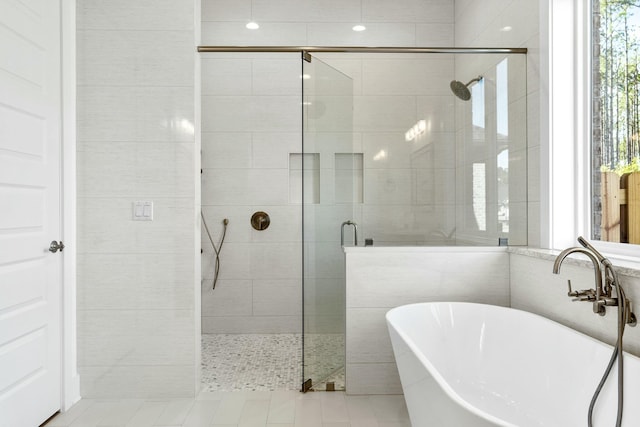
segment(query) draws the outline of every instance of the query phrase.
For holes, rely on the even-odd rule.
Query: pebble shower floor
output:
[[[300,334],[202,334],[202,391],[260,391],[299,390],[301,386],[302,346]],[[323,345],[337,346],[343,339],[338,342],[334,336],[328,335],[322,338]],[[344,373],[340,372],[333,380],[337,387],[344,387]]]
[[[202,377],[201,382],[203,391],[235,391],[246,390],[257,391],[296,390],[300,389],[302,359],[301,336],[297,334],[202,334]]]

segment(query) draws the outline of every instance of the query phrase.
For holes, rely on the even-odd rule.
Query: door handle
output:
[[[341,246],[344,247],[344,229],[345,225],[352,225],[354,228],[354,246],[358,246],[357,229],[357,224],[354,222],[350,220],[343,222],[341,226]]]
[[[58,242],[54,240],[50,243],[49,250],[50,252],[55,253],[59,250],[61,252],[62,252],[65,246],[62,241]]]

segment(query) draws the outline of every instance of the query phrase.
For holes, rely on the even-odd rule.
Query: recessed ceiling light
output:
[[[252,21],[248,23],[247,22],[246,27],[247,29],[254,30],[259,29],[259,27],[260,27],[258,23],[254,21]]]
[[[359,24],[352,27],[352,30],[358,32],[365,31],[366,29],[365,25]]]

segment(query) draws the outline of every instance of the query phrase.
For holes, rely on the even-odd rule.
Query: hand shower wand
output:
[[[218,279],[220,268],[220,255],[226,234],[228,223],[229,225],[229,220],[226,218],[223,219],[223,232],[218,248],[215,244],[209,229],[206,222],[203,212],[201,210],[201,216],[203,224],[210,242],[214,250],[215,254],[215,258],[214,277],[212,283],[212,290],[214,290],[216,286]]]

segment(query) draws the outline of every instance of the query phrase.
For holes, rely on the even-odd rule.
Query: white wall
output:
[[[482,2],[471,0],[455,0],[455,41],[457,46],[498,47],[526,47],[528,51],[526,65],[527,160],[527,165],[513,164],[514,169],[527,167],[528,187],[527,200],[511,198],[510,202],[518,202],[516,209],[522,211],[526,208],[528,228],[527,244],[532,247],[540,247],[540,166],[541,150],[540,117],[540,83],[541,79],[540,68],[540,1],[525,0]],[[461,73],[460,67],[456,66],[456,73]]]
[[[84,397],[189,395],[194,393],[196,324],[193,289],[196,239],[198,189],[196,168],[199,148],[191,126],[195,122],[194,101],[194,4],[186,1],[110,2],[108,7],[96,0],[78,1],[78,311],[79,363]],[[213,184],[230,192],[212,196],[219,201],[227,197],[250,198],[238,201],[210,203],[206,210],[215,236],[219,236],[221,218],[230,218],[229,239],[223,251],[221,290],[226,289],[230,295],[220,301],[203,301],[204,331],[215,322],[206,322],[207,307],[214,306],[232,311],[233,322],[245,315],[246,324],[264,324],[252,315],[285,311],[285,316],[274,316],[277,331],[287,330],[298,314],[286,303],[299,285],[290,278],[299,276],[297,236],[279,224],[299,222],[285,190],[283,155],[300,129],[298,123],[265,117],[266,130],[250,120],[249,129],[225,128],[225,114],[236,105],[234,97],[240,95],[265,103],[270,111],[294,110],[291,86],[299,77],[297,65],[293,74],[293,58],[276,58],[290,73],[270,68],[271,61],[228,55],[212,68],[203,54],[203,85],[214,84],[203,89],[203,163],[229,169],[232,188],[221,182]],[[454,44],[454,2],[448,0],[424,2],[417,0],[384,1],[380,0],[235,1],[209,0],[203,1],[202,44],[429,46]],[[248,214],[264,202],[272,207],[276,218],[270,235],[255,233],[248,228]],[[155,201],[154,222],[131,222],[131,204],[135,200]],[[229,151],[217,158],[207,148],[207,132],[218,132]],[[474,3],[455,4],[455,18],[473,21],[484,12],[470,13]],[[245,294],[271,293],[276,282],[281,300],[244,300]],[[513,1],[508,9],[522,14],[521,23],[533,21],[524,1]],[[207,95],[228,100],[227,109],[208,109]],[[456,31],[455,44],[482,43],[477,31],[471,31],[467,41]],[[262,24],[261,32],[249,32],[243,25],[251,16]],[[368,28],[363,34],[350,31],[354,22],[364,22]],[[277,188],[275,202],[257,187]],[[265,87],[252,80],[255,75],[268,76]],[[521,41],[529,48],[535,48],[535,35]],[[224,82],[226,65],[234,80]],[[535,92],[536,79],[530,80],[529,93]],[[272,155],[277,162],[265,166],[263,162]],[[205,171],[202,185],[211,184]],[[535,73],[535,59],[527,64]],[[244,180],[246,187],[238,188],[236,183]],[[246,80],[238,87],[229,83]],[[536,120],[529,120],[531,130]]]
[[[301,152],[302,123],[300,118],[301,62],[298,54],[203,54],[203,209],[214,238],[220,238],[222,218],[230,219],[227,239],[223,249],[220,279],[215,292],[210,289],[213,274],[212,249],[204,234],[202,303],[204,333],[252,333],[300,332],[301,270],[301,204],[296,195],[297,183],[289,167],[289,154]],[[427,231],[437,227],[450,231],[453,225],[443,223],[443,208],[415,209],[409,183],[412,178],[410,148],[404,140],[404,134],[423,112],[436,114],[436,123],[445,122],[449,110],[441,108],[452,71],[450,58],[431,60],[409,58],[403,63],[381,55],[371,59],[325,55],[322,60],[353,78],[354,110],[353,142],[355,151],[364,153],[364,197],[372,202],[368,210],[360,204],[354,208],[339,209],[328,218],[334,226],[321,237],[328,242],[314,247],[323,261],[322,277],[314,276],[330,285],[343,271],[342,254],[335,250],[342,220],[355,219],[360,225],[360,237],[375,237],[377,242],[390,241],[391,236],[405,244],[415,243],[415,232],[407,237],[406,230],[420,224]],[[204,0],[202,11],[202,45],[286,45],[436,46],[453,45],[453,2],[449,0],[430,1],[404,0],[398,2],[349,0],[345,1],[315,0],[242,1]],[[323,215],[322,205],[336,206],[333,199],[335,186],[333,156],[321,158],[321,206],[316,214]],[[250,228],[249,217],[259,209],[270,214],[272,222],[269,229],[259,232]],[[452,172],[453,146],[436,148],[436,159],[442,171]],[[386,164],[371,159],[386,146],[397,147]],[[244,25],[252,18],[262,26],[256,31],[247,30]],[[351,27],[360,21],[368,27],[363,33],[352,32]],[[393,169],[390,183],[381,176],[381,167]],[[450,200],[452,195],[440,189],[439,199]],[[391,214],[395,214],[392,224],[387,221]],[[444,174],[439,175],[444,182],[449,175]],[[446,142],[453,138],[439,135]],[[382,230],[396,229],[387,235]]]
[[[528,169],[528,243],[530,247],[540,246],[540,184],[541,150],[546,144],[545,135],[541,134],[541,122],[540,101],[548,89],[541,74],[541,62],[545,47],[540,44],[540,28],[546,28],[546,23],[540,21],[541,2],[519,0],[508,2],[476,2],[472,0],[456,0],[456,44],[461,45],[490,46],[502,45],[528,47],[527,64]],[[608,316],[602,317],[594,315],[590,304],[573,302],[567,296],[567,279],[571,279],[575,289],[593,288],[594,278],[592,268],[589,261],[582,261],[577,265],[571,260],[566,261],[559,276],[551,274],[554,254],[533,254],[527,251],[521,253],[517,250],[510,254],[511,300],[512,307],[537,313],[612,344],[615,340],[616,330],[616,309],[610,307]],[[639,275],[631,270],[624,270],[620,277],[630,299],[637,300],[640,281]],[[635,354],[640,354],[640,328],[627,328],[625,334],[625,348]],[[508,31],[503,31],[507,26],[512,28]]]
[[[572,255],[563,262],[559,276],[552,274],[553,264],[556,255],[550,252],[532,253],[518,250],[510,254],[511,296],[511,306],[541,315],[613,345],[617,338],[617,307],[608,307],[606,315],[602,317],[593,313],[591,303],[575,302],[567,295],[568,289],[567,280],[571,280],[573,290],[595,288],[593,264],[585,258],[578,260],[576,255]],[[640,297],[640,271],[619,267],[619,262],[613,259],[620,280],[628,298],[633,302],[637,302]],[[625,350],[640,357],[640,328],[626,326],[623,343]]]
[[[295,54],[273,55],[244,55],[202,54],[202,169],[202,205],[206,220],[216,245],[222,236],[222,219],[229,218],[228,232],[222,248],[219,281],[212,291],[214,272],[214,251],[204,231],[202,235],[202,272],[203,276],[202,295],[203,333],[299,333],[301,326],[301,277],[302,273],[301,236],[302,225],[300,201],[290,199],[289,153],[301,153],[300,74],[300,59]],[[258,231],[251,228],[250,219],[256,210],[269,213],[271,224],[266,230]]]
[[[194,396],[196,389],[196,371],[199,367],[196,349],[197,324],[194,289],[194,265],[196,261],[196,205],[199,201],[196,167],[199,151],[194,133],[195,19],[196,9],[194,1],[118,1],[78,0],[77,5],[77,67],[78,295],[78,359],[82,397],[135,397]],[[152,222],[132,221],[132,201],[154,201],[154,217]]]
[[[263,45],[316,46],[329,45],[352,46],[440,46],[449,44],[453,30],[453,0],[432,0],[427,2],[419,0],[400,0],[392,2],[385,0],[246,0],[237,1],[221,0],[203,0],[203,44],[214,45]],[[244,24],[252,19],[260,23],[260,31],[245,30]],[[364,23],[368,30],[359,33],[350,30],[355,23]]]
[[[389,309],[406,304],[434,301],[463,301],[484,303],[505,306],[509,306],[509,255],[504,248],[414,248],[346,248],[347,292],[346,389],[349,394],[394,394],[402,391],[384,315]]]
[[[527,245],[527,94],[526,55],[485,54],[481,55],[458,55],[455,60],[455,78],[465,83],[481,75],[481,80],[470,85],[472,95],[469,101],[456,102],[456,165],[455,169],[456,201],[456,236],[459,242],[479,243],[489,246],[498,244],[498,238],[507,238],[510,245]]]
[[[455,100],[448,87],[454,74],[453,55],[403,54],[388,55],[376,53],[360,55],[336,54],[318,55],[330,65],[352,77],[354,89],[354,105],[353,150],[363,155],[363,197],[354,214],[354,219],[358,222],[360,237],[372,237],[377,245],[421,245],[445,242],[455,229]],[[407,141],[404,134],[419,121],[424,121],[427,129],[413,140]],[[452,33],[447,44],[453,44]],[[455,239],[454,232],[448,244]]]

